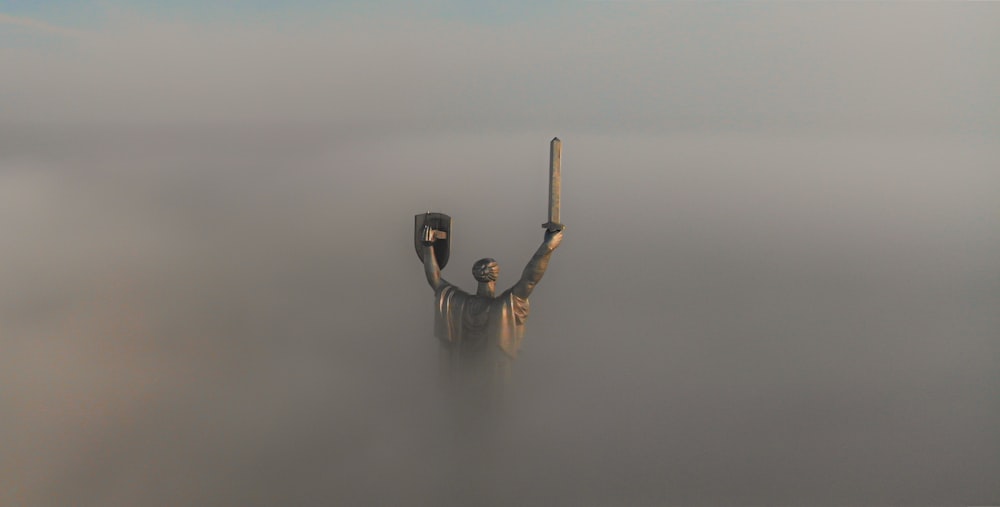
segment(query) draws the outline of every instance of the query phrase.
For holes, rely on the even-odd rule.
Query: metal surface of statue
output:
[[[494,259],[486,258],[477,261],[472,268],[472,273],[478,284],[475,294],[468,293],[442,278],[441,270],[447,262],[451,243],[451,217],[441,213],[423,213],[415,216],[415,242],[418,256],[424,264],[427,281],[435,292],[435,333],[442,344],[442,351],[451,367],[457,367],[466,372],[486,373],[475,377],[490,380],[505,379],[509,373],[510,361],[515,358],[523,338],[525,323],[530,312],[529,297],[546,270],[552,253],[561,243],[565,226],[560,221],[561,163],[561,141],[555,137],[550,145],[549,220],[544,225],[544,240],[524,269],[519,280],[510,288],[496,296],[496,284],[500,268]]]

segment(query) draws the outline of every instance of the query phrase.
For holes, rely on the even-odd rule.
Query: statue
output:
[[[543,241],[524,269],[518,282],[498,296],[495,290],[500,268],[493,258],[483,258],[473,264],[472,273],[478,284],[475,294],[467,293],[441,277],[441,270],[448,261],[451,236],[451,217],[441,213],[426,213],[415,216],[415,247],[423,264],[428,283],[435,290],[435,333],[442,344],[442,352],[450,369],[470,373],[475,372],[478,378],[506,379],[509,374],[510,360],[515,359],[524,334],[524,326],[530,311],[529,297],[545,272],[552,254],[562,241],[564,227],[559,221],[561,170],[561,143],[557,137],[550,145],[550,172],[549,221],[542,227],[546,229]]]

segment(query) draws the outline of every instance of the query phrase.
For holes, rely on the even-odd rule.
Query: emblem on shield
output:
[[[448,262],[450,250],[452,218],[446,214],[429,212],[415,215],[415,250],[422,263],[423,261],[423,248],[429,232],[433,239],[433,249],[435,258],[440,269],[444,268]]]

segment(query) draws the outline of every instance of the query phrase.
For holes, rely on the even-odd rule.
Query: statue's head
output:
[[[472,268],[472,272],[474,277],[477,281],[482,283],[493,282],[498,279],[499,271],[499,266],[496,260],[491,258],[484,258],[475,262]]]

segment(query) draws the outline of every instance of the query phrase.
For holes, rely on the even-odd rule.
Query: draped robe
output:
[[[496,297],[472,295],[448,283],[443,283],[436,293],[435,334],[451,351],[464,358],[468,357],[499,356],[506,360],[515,358],[523,337],[525,324],[530,310],[528,299],[517,296],[509,289]]]

